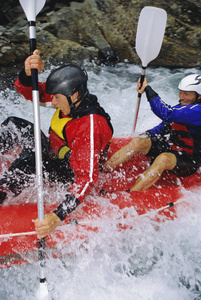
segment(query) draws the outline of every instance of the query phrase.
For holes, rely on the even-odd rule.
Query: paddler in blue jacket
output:
[[[132,139],[130,143],[125,146],[118,151],[104,164],[104,172],[110,172],[118,165],[123,164],[129,160],[138,153],[148,156],[151,160],[151,165],[144,173],[140,175],[135,184],[130,189],[130,191],[137,191],[149,189],[153,184],[157,182],[161,175],[166,170],[180,177],[188,176],[196,172],[201,165],[201,75],[197,74],[192,74],[182,79],[178,86],[179,92],[179,104],[173,107],[163,102],[157,93],[149,86],[146,77],[141,87],[140,80],[138,81],[137,90],[141,94],[145,92],[151,108],[155,115],[163,121],[159,125],[149,130],[145,133]]]

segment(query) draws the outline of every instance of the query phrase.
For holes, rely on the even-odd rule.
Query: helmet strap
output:
[[[69,114],[70,116],[75,109],[75,105],[84,99],[85,99],[88,93],[88,90],[86,90],[86,93],[85,91],[84,95],[79,98],[78,99],[78,100],[73,103],[71,99],[71,97],[67,96],[67,99],[69,104],[70,110],[70,114]]]
[[[67,100],[69,104],[70,110],[70,112],[69,117],[71,115],[75,108],[75,106],[78,101],[77,100],[74,104],[72,101],[70,96],[67,96]]]
[[[70,107],[70,109],[73,104],[70,96],[66,96],[67,98],[67,100],[69,104]]]
[[[201,103],[201,98],[199,98],[200,96],[197,92],[196,95],[196,103]]]
[[[76,101],[73,103],[70,97],[67,97],[67,98],[69,105],[70,109],[70,113],[71,115],[74,110],[76,105],[76,104],[82,100],[82,97],[81,97]]]

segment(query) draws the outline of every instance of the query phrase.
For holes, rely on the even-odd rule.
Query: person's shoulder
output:
[[[189,112],[193,110],[194,111],[196,111],[201,112],[201,103],[193,103],[195,104],[184,105],[178,104],[175,106],[172,107],[177,110],[182,110],[189,111]]]
[[[190,109],[193,109],[201,111],[201,103],[197,103],[189,105]]]

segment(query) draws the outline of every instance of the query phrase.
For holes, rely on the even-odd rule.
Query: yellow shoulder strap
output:
[[[72,117],[60,117],[60,112],[61,108],[57,109],[52,118],[51,123],[51,128],[56,134],[58,136],[62,139],[65,140],[64,138],[63,131],[64,128],[67,123],[71,120],[72,120]]]

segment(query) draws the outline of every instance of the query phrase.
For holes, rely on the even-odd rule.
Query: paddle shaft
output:
[[[140,106],[141,98],[142,94],[138,93],[138,98],[136,107],[135,116],[133,129],[134,133],[136,128],[138,116]],[[146,67],[142,67],[141,78],[140,77],[141,87],[142,85],[145,77],[145,73]]]
[[[31,69],[32,83],[32,97],[33,101],[34,123],[35,152],[37,187],[38,209],[38,220],[40,221],[44,219],[43,187],[42,164],[42,153],[41,138],[40,121],[39,100],[38,77],[38,69]],[[37,14],[39,13],[45,4],[45,0],[19,0],[20,3],[24,11],[28,21],[29,27],[30,50],[31,56],[36,48],[36,26],[35,22]],[[39,240],[39,248],[38,252],[40,271],[40,283],[39,288],[37,292],[37,299],[43,300],[47,300],[49,298],[44,268],[46,262],[45,243],[45,238]]]
[[[31,69],[32,83],[32,95],[33,101],[34,123],[34,127],[35,149],[35,157],[37,185],[38,207],[38,220],[40,221],[44,218],[44,214],[43,191],[43,187],[42,164],[42,156],[41,135],[40,116],[39,103],[39,99],[38,76],[38,69]],[[46,279],[45,277],[44,270],[46,253],[45,252],[45,238],[39,240],[39,251],[38,253],[40,265],[40,282],[44,283]],[[28,21],[29,26],[30,48],[30,52],[32,55],[36,47],[36,38],[35,21]]]
[[[38,71],[37,69],[33,69],[31,70],[32,82],[32,95],[33,101],[34,123],[34,127],[35,149],[36,171],[37,179],[38,201],[38,218],[40,222],[44,217],[43,193],[43,186],[42,165],[42,152],[41,139],[40,120],[39,99],[38,77]],[[32,55],[34,51],[36,48],[36,38],[35,25],[35,21],[30,21],[28,22],[29,26],[30,48],[30,54]]]

